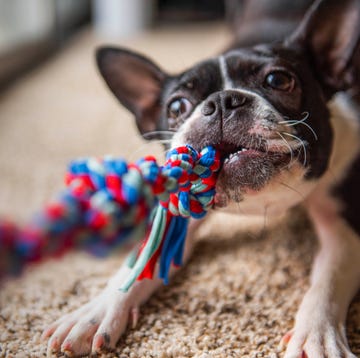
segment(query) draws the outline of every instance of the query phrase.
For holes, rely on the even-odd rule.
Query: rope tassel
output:
[[[120,289],[127,291],[136,279],[152,278],[157,263],[159,263],[159,277],[168,283],[168,275],[171,264],[181,265],[188,221],[189,217],[200,218],[214,205],[215,188],[217,173],[220,167],[220,156],[213,147],[206,147],[199,153],[189,145],[173,149],[169,152],[164,166],[159,166],[154,157],[149,156],[129,165],[123,160],[107,156],[102,159],[82,159],[74,161],[70,164],[65,180],[68,187],[55,202],[49,205],[27,227],[19,228],[8,222],[0,222],[0,278],[10,275],[19,274],[28,263],[41,261],[47,257],[58,256],[72,249],[84,249],[97,256],[104,256],[123,244],[126,239],[137,240],[147,232],[146,239],[140,244],[140,249],[129,257],[128,263],[132,270],[127,280]]]

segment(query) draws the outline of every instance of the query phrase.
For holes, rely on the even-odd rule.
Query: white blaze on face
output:
[[[223,90],[233,89],[233,87],[234,87],[229,75],[227,66],[226,61],[224,56],[220,56],[219,59],[219,66],[223,84]]]

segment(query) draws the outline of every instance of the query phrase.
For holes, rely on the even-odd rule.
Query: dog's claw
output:
[[[93,340],[92,347],[92,353],[94,354],[98,354],[106,350],[114,348],[114,347],[111,346],[111,338],[109,334],[105,332],[106,333],[100,333],[96,334]]]
[[[321,356],[322,352],[327,356],[337,358],[343,357],[350,358],[356,358],[350,351],[346,343],[342,341],[340,336],[336,330],[327,330],[321,331],[321,329],[317,330],[316,333],[309,331],[306,335],[300,334],[302,335],[297,334],[296,330],[293,329],[284,335],[279,344],[279,349],[284,350],[286,347],[285,358],[309,358]]]
[[[52,325],[50,326],[44,330],[41,336],[41,339],[44,340],[48,339],[51,335],[52,336],[56,329],[56,326],[54,325]]]
[[[72,356],[74,352],[73,351],[72,343],[69,341],[64,341],[61,347],[61,352],[65,353],[67,355]]]
[[[51,341],[48,346],[47,355],[50,355],[59,351],[60,347],[60,344],[58,339],[56,338],[58,337],[54,337]]]
[[[281,351],[283,351],[286,347],[290,340],[294,332],[294,330],[292,329],[285,334],[280,341],[279,346],[278,344],[278,349]]]

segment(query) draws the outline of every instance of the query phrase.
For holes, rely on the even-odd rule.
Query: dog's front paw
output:
[[[124,331],[130,319],[135,326],[138,318],[138,307],[133,300],[130,299],[130,295],[111,288],[106,288],[101,294],[82,307],[66,315],[55,322],[46,329],[43,334],[43,338],[50,338],[48,344],[48,354],[60,353],[61,352],[71,356],[75,356],[93,353],[98,353],[105,349],[110,349],[114,348],[119,338]]]
[[[346,338],[344,326],[340,324],[335,326],[325,319],[320,322],[316,322],[310,315],[308,323],[304,321],[296,324],[294,329],[285,334],[280,343],[280,349],[282,350],[286,347],[284,358],[357,358],[350,350]]]

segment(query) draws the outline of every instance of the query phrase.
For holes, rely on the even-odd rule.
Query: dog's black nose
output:
[[[239,91],[233,90],[228,90],[224,91],[218,92],[211,94],[205,102],[202,108],[202,114],[206,116],[210,116],[217,113],[224,113],[228,112],[245,105],[248,99],[245,94]]]

